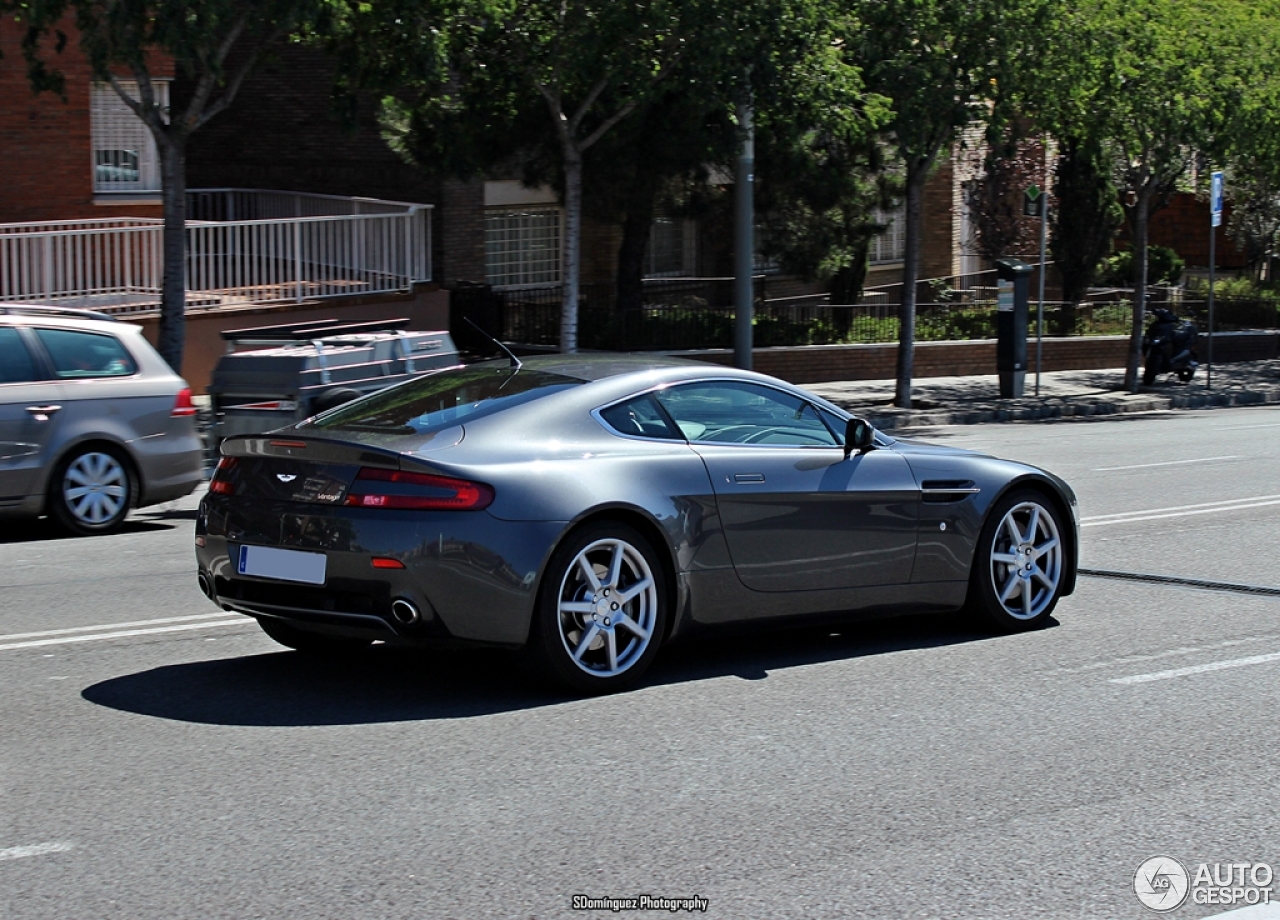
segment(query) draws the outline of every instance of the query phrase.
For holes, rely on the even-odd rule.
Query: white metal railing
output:
[[[231,221],[242,220],[258,220],[300,217],[371,214],[394,214],[425,206],[413,203],[358,197],[350,197],[286,191],[232,188],[189,190],[187,194],[188,219],[197,220]]]
[[[186,228],[187,304],[192,309],[408,290],[416,282],[432,280],[430,205],[266,191],[257,201],[247,190],[192,191],[230,214],[237,209],[258,214],[289,209],[331,212],[323,216],[291,216],[230,220],[189,219]],[[111,313],[148,312],[158,307],[163,273],[162,222],[156,219],[124,218],[0,225],[0,301],[35,301],[89,307]]]

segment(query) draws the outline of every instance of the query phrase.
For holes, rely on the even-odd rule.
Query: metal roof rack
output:
[[[108,314],[87,309],[38,304],[10,303],[0,303],[0,315],[36,315],[76,317],[90,320],[116,322],[117,318]]]
[[[338,335],[349,335],[365,333],[392,332],[407,328],[411,320],[407,318],[402,318],[352,323],[334,319],[315,320],[301,323],[223,330],[220,334],[224,340],[234,343],[260,342],[264,343],[287,342],[306,342]]]

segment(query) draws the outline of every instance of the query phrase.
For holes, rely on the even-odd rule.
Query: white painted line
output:
[[[224,610],[220,612],[136,621],[98,624],[91,626],[73,627],[61,629],[15,634],[0,635],[0,642],[12,640],[67,635],[88,632],[150,626],[172,623],[225,618],[227,614]]]
[[[1092,471],[1117,471],[1176,465],[1211,462],[1238,459],[1238,455],[1216,457],[1148,463],[1104,468],[1096,468]]]
[[[73,849],[73,845],[65,842],[49,842],[33,845],[13,847],[5,849],[0,849],[0,862],[34,856],[46,855],[52,853],[63,852]]]
[[[1249,509],[1280,504],[1280,494],[1253,497],[1164,508],[1159,508],[1111,514],[1086,516],[1081,519],[1081,526],[1103,526],[1111,524],[1134,522]]]
[[[1209,916],[1201,920],[1280,920],[1280,902],[1272,902],[1265,904],[1259,904],[1233,910]]]
[[[237,615],[234,619],[143,629],[117,631],[87,635],[69,636],[12,643],[0,644],[0,650],[8,650],[131,637],[237,625],[246,625],[250,622],[249,618]]]
[[[1209,672],[1271,662],[1280,661],[1280,652],[1209,663],[1200,665],[1111,679],[1112,684],[1133,684],[1144,683]]]
[[[1256,496],[1210,502],[1186,504],[1176,506],[1139,510],[1109,514],[1085,516],[1082,520],[1091,521],[1112,518],[1121,518],[1133,515],[1178,511],[1187,509],[1212,508],[1251,502],[1262,502],[1280,498],[1280,494]]]

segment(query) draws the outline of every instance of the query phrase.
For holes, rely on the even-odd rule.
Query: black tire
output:
[[[1054,504],[1042,493],[1033,489],[1015,489],[998,500],[989,512],[975,548],[967,605],[970,611],[988,624],[1006,633],[1040,628],[1048,620],[1060,597],[1066,577],[1067,556],[1062,518]],[[1020,535],[1015,542],[1014,531]]]
[[[64,530],[77,535],[97,535],[109,533],[119,529],[136,500],[137,482],[131,464],[119,449],[105,445],[94,445],[78,449],[67,455],[59,464],[50,480],[47,501],[48,512]]]
[[[258,622],[263,631],[275,641],[289,648],[308,654],[329,657],[336,657],[361,651],[371,644],[370,640],[329,636],[299,628],[286,621],[270,617],[258,617]]]
[[[588,525],[568,537],[553,554],[540,585],[530,648],[543,672],[561,685],[581,694],[614,693],[634,685],[654,660],[666,630],[670,605],[662,562],[649,541],[634,528],[620,522],[604,521]],[[597,583],[593,586],[585,572],[588,564]]]
[[[336,387],[325,391],[315,398],[312,403],[312,414],[319,414],[335,408],[363,396],[361,392],[352,388]]]

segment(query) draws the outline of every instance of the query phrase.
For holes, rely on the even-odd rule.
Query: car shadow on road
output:
[[[498,650],[422,651],[377,646],[345,660],[323,660],[291,651],[171,665],[106,680],[82,690],[84,700],[112,709],[176,721],[226,725],[287,727],[446,720],[526,710],[574,702],[574,697],[549,687],[527,669],[514,653]],[[638,689],[724,678],[763,680],[777,670],[892,653],[984,641],[1014,641],[975,629],[955,615],[918,617],[689,641],[665,649]]]
[[[34,543],[58,540],[103,539],[97,536],[84,536],[72,534],[60,527],[50,518],[5,521],[0,524],[0,544]],[[185,511],[176,513],[139,518],[130,518],[108,537],[115,537],[152,532],[174,530],[180,519],[186,517]]]

